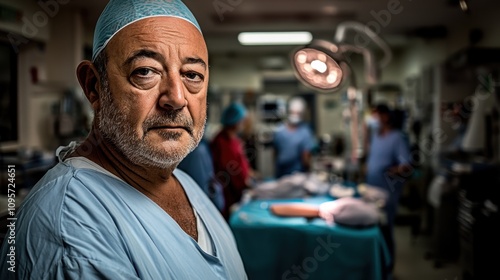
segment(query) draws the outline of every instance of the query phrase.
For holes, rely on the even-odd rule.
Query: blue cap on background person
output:
[[[245,118],[247,114],[246,108],[241,104],[239,103],[232,103],[232,104],[225,108],[222,114],[221,119],[221,123],[225,126],[231,126],[236,124]]]
[[[107,5],[97,21],[94,35],[93,52],[92,58],[94,61],[97,56],[105,47],[112,38],[123,28],[139,20],[147,18],[163,16],[180,18],[189,22],[195,26],[201,33],[201,29],[194,16],[185,4],[180,0],[150,0],[146,1],[142,0],[111,0]]]

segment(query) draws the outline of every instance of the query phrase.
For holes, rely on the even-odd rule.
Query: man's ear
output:
[[[85,60],[80,63],[77,68],[77,77],[81,87],[83,90],[87,98],[91,104],[94,110],[98,109],[99,105],[100,84],[99,77],[97,70],[91,61]]]

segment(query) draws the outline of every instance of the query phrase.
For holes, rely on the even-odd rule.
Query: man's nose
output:
[[[184,86],[182,81],[180,75],[169,76],[162,84],[161,87],[161,91],[159,101],[159,107],[169,110],[177,110],[181,109],[187,105],[187,101],[185,97]]]

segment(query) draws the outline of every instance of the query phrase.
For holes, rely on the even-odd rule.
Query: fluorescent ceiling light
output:
[[[309,43],[312,39],[312,36],[310,32],[243,32],[238,35],[238,39],[241,45],[300,45]]]

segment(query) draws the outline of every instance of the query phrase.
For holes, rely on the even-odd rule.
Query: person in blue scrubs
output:
[[[206,118],[207,93],[209,72],[208,53],[200,28],[191,12],[180,0],[110,0],[100,16],[95,29],[92,61],[82,61],[77,68],[78,80],[95,113],[90,135],[81,143],[59,148],[56,153],[60,161],[32,189],[19,208],[8,233],[11,241],[4,242],[0,254],[0,279],[247,279],[246,274],[231,231],[222,216],[193,179],[176,167],[183,158],[197,146],[203,135]]]
[[[303,122],[304,113],[306,108],[306,102],[301,98],[295,97],[289,100],[288,109],[288,116],[286,122],[279,126],[274,133],[273,144],[275,155],[275,168],[276,178],[297,172],[306,172],[310,169],[311,156],[311,152],[315,144],[315,139],[311,130],[307,124]]]
[[[387,217],[386,225],[383,230],[393,261],[394,261],[394,239],[393,234],[394,222],[397,210],[398,203],[404,182],[410,178],[411,174],[411,166],[409,145],[407,139],[402,132],[392,125],[396,122],[392,118],[391,112],[387,105],[383,104],[379,104],[376,108],[380,122],[380,128],[372,137],[367,162],[366,184],[382,188],[388,191],[389,197],[384,209]]]
[[[225,204],[222,184],[216,179],[214,169],[209,143],[203,137],[198,146],[181,161],[178,166],[179,169],[185,172],[192,177],[218,209],[222,212],[224,208]]]
[[[368,115],[366,116],[364,124],[365,135],[364,144],[364,148],[367,154],[369,153],[370,143],[372,142],[372,138],[377,134],[380,128],[380,123],[378,115],[376,108],[376,106],[372,106],[374,107],[371,107]]]

